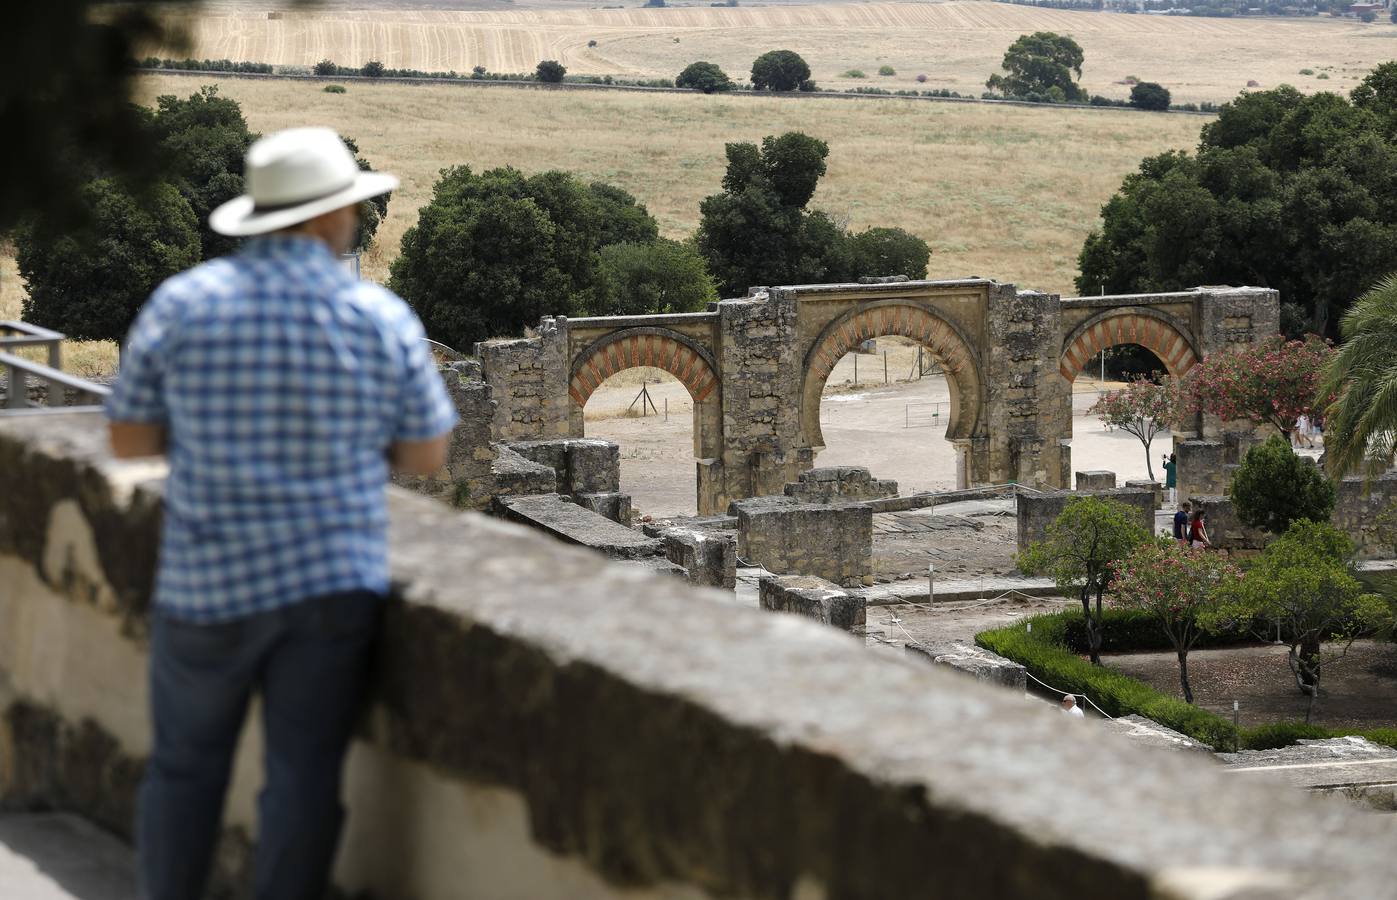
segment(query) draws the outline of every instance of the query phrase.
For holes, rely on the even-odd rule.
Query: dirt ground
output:
[[[888,384],[883,384],[883,354],[849,354],[838,363],[826,387],[820,418],[827,446],[815,460],[818,466],[859,465],[870,469],[875,477],[896,479],[901,493],[955,488],[954,448],[944,437],[950,390],[940,374],[906,380],[915,372],[915,348],[888,342]],[[622,372],[593,393],[585,411],[587,436],[612,440],[621,447],[622,489],[630,493],[637,511],[656,516],[692,515],[696,512],[692,404],[685,388],[668,374],[655,370]],[[1075,382],[1073,460],[1074,470],[1105,469],[1117,472],[1118,483],[1146,476],[1145,453],[1138,439],[1124,432],[1106,432],[1098,419],[1085,413],[1098,396],[1098,383],[1084,375]],[[1158,461],[1173,445],[1166,431],[1154,439],[1151,450],[1156,478],[1162,478]],[[638,399],[642,376],[652,379],[645,387],[657,411],[641,417]],[[858,358],[858,382],[854,382],[854,358]]]
[[[1286,659],[1287,649],[1280,644],[1198,651],[1189,654],[1190,682],[1198,705],[1230,718],[1234,699],[1240,703],[1239,722],[1244,728],[1281,720],[1303,720],[1309,699],[1298,693]],[[1355,642],[1345,659],[1325,669],[1313,720],[1316,724],[1339,728],[1391,727],[1397,724],[1397,644],[1365,640]],[[1140,654],[1106,654],[1102,661],[1165,692],[1181,697],[1176,658],[1172,652]]]

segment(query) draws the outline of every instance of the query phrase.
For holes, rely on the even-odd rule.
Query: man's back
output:
[[[171,466],[157,603],[184,619],[217,621],[336,591],[386,588],[385,503],[388,446],[395,440],[422,440],[449,428],[454,416],[431,366],[419,323],[405,304],[389,292],[351,279],[325,245],[310,238],[277,236],[250,241],[240,253],[202,265],[162,284],[133,328],[110,413],[113,419],[167,422]]]

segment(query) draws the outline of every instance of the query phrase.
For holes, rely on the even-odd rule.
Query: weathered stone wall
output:
[[[442,379],[460,418],[449,439],[447,462],[440,472],[425,478],[394,473],[393,483],[441,499],[466,509],[485,510],[495,492],[495,480],[491,472],[498,453],[492,442],[492,422],[496,409],[490,386],[483,381],[479,363],[475,361],[451,362],[442,371]]]
[[[737,556],[776,574],[813,575],[846,587],[855,587],[872,583],[872,509],[863,504],[805,504],[783,497],[761,497],[733,502],[732,509],[738,520]]]
[[[788,612],[814,619],[823,624],[847,631],[864,626],[866,622],[865,598],[853,595],[840,587],[822,578],[808,575],[768,575],[759,579],[759,602],[762,609],[774,612]]]
[[[1346,477],[1339,483],[1332,520],[1334,525],[1345,532],[1355,544],[1356,554],[1360,559],[1391,558],[1394,552],[1390,539],[1386,542],[1380,528],[1385,523],[1390,530],[1392,524],[1378,521],[1397,504],[1397,472],[1389,472],[1366,481],[1360,476]]]
[[[1132,488],[1120,488],[1107,491],[1065,491],[1033,492],[1021,491],[1017,496],[1017,547],[1022,552],[1032,543],[1042,541],[1046,529],[1073,499],[1086,496],[1113,500],[1127,505],[1137,512],[1139,524],[1150,534],[1154,534],[1154,491]]]
[[[998,483],[1013,482],[1033,487],[1064,488],[1071,486],[1061,481],[1063,471],[1060,438],[1071,434],[1070,385],[1058,375],[1058,358],[1061,335],[1059,295],[1016,290],[1013,285],[999,285],[990,294],[986,311],[988,372],[986,392],[988,466],[974,465],[974,483]]]
[[[344,795],[348,814],[334,882],[349,897],[430,900],[458,898],[902,898],[924,896],[1013,900],[1196,900],[1231,897],[1343,900],[1388,896],[1397,877],[1388,821],[1225,772],[1192,754],[1148,754],[1087,728],[1064,728],[1061,715],[929,666],[867,651],[861,643],[815,623],[734,607],[723,595],[640,573],[518,527],[396,491],[390,497],[390,551],[395,592],[386,609],[370,704],[349,756]],[[61,808],[83,813],[129,839],[136,782],[149,747],[145,620],[159,525],[160,465],[109,461],[99,417],[54,415],[0,420],[0,800],[3,808]],[[261,776],[260,724],[253,716],[236,762],[225,818],[220,898],[243,886]]]
[[[804,502],[827,503],[838,500],[861,501],[878,499],[896,496],[898,492],[897,481],[873,478],[869,470],[862,467],[845,466],[843,467],[815,468],[801,474],[797,482],[785,484],[784,495]]]
[[[1173,444],[1177,458],[1177,493],[1179,497],[1185,498],[1197,495],[1219,495],[1227,493],[1228,479],[1225,470],[1225,444],[1219,439],[1177,441]]]
[[[562,541],[595,550],[615,559],[637,559],[660,556],[662,549],[662,542],[620,524],[601,514],[557,494],[495,498],[494,513],[507,520],[539,529]]]
[[[573,423],[568,392],[569,362],[567,351],[567,318],[544,317],[535,337],[507,340],[491,340],[479,343],[474,347],[474,355],[481,361],[484,379],[490,385],[497,405],[493,421],[494,438],[499,441],[538,440],[581,435],[580,422]]]
[[[1027,690],[1027,673],[1025,667],[983,648],[959,641],[928,643],[908,642],[904,649],[913,656],[928,659],[935,664],[942,665],[982,682],[1008,688],[1022,694]]]
[[[703,530],[695,528],[672,527],[659,530],[658,534],[663,543],[665,556],[668,560],[684,569],[689,583],[699,586],[718,587],[733,590],[736,585],[736,552],[737,536],[735,532]]]
[[[1191,513],[1201,509],[1204,513],[1204,524],[1211,544],[1216,548],[1234,550],[1255,550],[1264,548],[1271,538],[1267,532],[1243,525],[1237,516],[1230,497],[1218,495],[1190,495]]]
[[[505,442],[501,446],[536,464],[552,469],[554,475],[552,491],[569,496],[580,505],[624,525],[629,525],[631,517],[631,498],[620,491],[620,469],[619,446],[609,441],[578,438],[566,438],[546,441],[523,441]]]
[[[1089,470],[1075,472],[1075,490],[1079,492],[1094,491],[1107,491],[1116,489],[1116,473],[1108,470]]]

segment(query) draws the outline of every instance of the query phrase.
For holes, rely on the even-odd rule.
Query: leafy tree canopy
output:
[[[1335,504],[1336,493],[1334,485],[1310,459],[1298,456],[1284,438],[1274,435],[1263,443],[1249,448],[1228,489],[1238,517],[1245,525],[1261,528],[1273,534],[1283,534],[1297,520],[1327,521]]]
[[[1158,83],[1148,82],[1139,82],[1132,87],[1130,98],[1130,105],[1140,109],[1154,111],[1165,111],[1169,109],[1171,102],[1171,95],[1169,90]]]
[[[432,338],[467,352],[477,340],[518,334],[545,314],[570,314],[597,308],[599,287],[598,251],[609,236],[653,233],[653,219],[647,226],[634,219],[619,226],[609,215],[630,196],[610,188],[585,185],[570,173],[551,171],[529,176],[507,167],[476,174],[467,167],[445,169],[416,225],[404,235],[400,257],[392,264],[390,286],[414,307]]]
[[[854,277],[903,275],[911,279],[923,279],[927,277],[930,250],[925,241],[899,228],[875,227],[850,235],[851,273]]]
[[[1190,370],[1184,382],[1185,402],[1194,410],[1214,415],[1226,421],[1247,420],[1258,426],[1273,425],[1282,435],[1290,436],[1300,416],[1310,414],[1326,405],[1328,398],[1320,393],[1320,383],[1326,367],[1334,352],[1327,342],[1314,335],[1303,341],[1284,341],[1236,346],[1210,355]]]
[[[1010,97],[1043,96],[1060,101],[1080,101],[1086,99],[1086,92],[1075,82],[1073,75],[1080,79],[1084,57],[1082,49],[1070,36],[1047,32],[1036,32],[1018,37],[1006,51],[1001,64],[1007,75],[993,74],[986,83],[989,90],[999,91]]]
[[[599,253],[600,287],[590,313],[597,315],[635,315],[692,312],[704,309],[708,302],[718,299],[717,291],[703,259],[691,245],[659,238],[652,243],[618,243],[603,247]]]
[[[755,89],[781,92],[796,90],[809,81],[811,72],[807,63],[795,51],[785,50],[773,50],[760,55],[753,63],[751,71],[751,80]]]
[[[710,62],[700,61],[689,64],[676,78],[675,86],[681,88],[691,88],[707,94],[732,90],[734,86],[725,72],[717,65]]]
[[[566,67],[554,60],[542,60],[536,67],[536,77],[538,81],[549,83],[561,83],[566,73]]]
[[[1350,307],[1341,321],[1342,344],[1333,357],[1320,388],[1321,396],[1338,398],[1326,409],[1325,429],[1326,465],[1337,477],[1359,469],[1368,477],[1386,471],[1397,454],[1397,276],[1390,275]]]
[[[1196,153],[1170,152],[1146,158],[1102,209],[1103,226],[1087,238],[1079,256],[1078,290],[1084,294],[1176,290],[1202,284],[1248,284],[1279,289],[1284,302],[1288,332],[1295,337],[1306,329],[1332,336],[1337,319],[1352,300],[1397,266],[1397,63],[1386,63],[1368,76],[1348,100],[1332,92],[1305,96],[1290,86],[1243,94],[1222,108],[1216,120],[1204,127]]]
[[[106,177],[86,183],[78,200],[86,211],[87,229],[77,233],[53,217],[40,218],[17,230],[16,243],[18,268],[29,290],[22,309],[25,320],[40,326],[58,329],[77,339],[121,340],[148,296],[163,280],[199,262],[201,249],[196,219],[188,202],[172,185],[157,183],[135,192]]]

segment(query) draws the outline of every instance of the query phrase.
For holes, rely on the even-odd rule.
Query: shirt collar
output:
[[[335,257],[328,246],[322,241],[316,238],[304,235],[284,234],[274,234],[253,237],[243,243],[240,253],[254,257],[287,257],[316,258],[326,261],[333,261]]]

